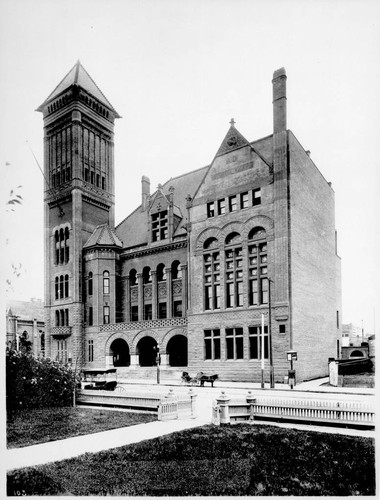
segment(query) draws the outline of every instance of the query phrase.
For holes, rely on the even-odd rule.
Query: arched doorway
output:
[[[169,357],[169,365],[173,367],[183,367],[187,366],[188,360],[188,344],[187,337],[179,334],[172,337],[169,341],[167,345],[167,353]]]
[[[113,358],[113,366],[117,367],[126,366],[130,366],[130,354],[129,347],[126,341],[120,338],[119,339],[115,339],[112,343],[110,347],[110,354]]]
[[[364,355],[362,351],[358,350],[355,350],[351,352],[350,357],[351,358],[364,357]]]
[[[137,343],[136,351],[139,357],[139,365],[147,367],[148,366],[156,366],[157,347],[157,343],[155,339],[149,336],[145,336]]]

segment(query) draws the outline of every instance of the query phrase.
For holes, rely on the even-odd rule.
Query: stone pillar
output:
[[[183,317],[187,316],[188,296],[188,266],[187,264],[183,264],[181,265],[182,275],[182,315]]]
[[[136,354],[131,354],[130,357],[130,366],[133,367],[139,366],[139,356]]]
[[[138,289],[138,321],[142,321],[144,317],[144,293],[143,278],[143,274],[141,273],[137,273]]]
[[[160,363],[161,367],[165,367],[169,366],[169,355],[165,352],[166,353],[161,353],[161,361]]]
[[[151,270],[152,284],[152,320],[156,320],[158,316],[157,311],[158,303],[157,276],[157,271],[155,270]]]
[[[167,318],[172,318],[173,316],[173,304],[172,283],[172,272],[171,268],[166,268],[166,273],[167,293]]]
[[[123,321],[129,323],[131,320],[131,311],[130,290],[130,280],[129,276],[126,276],[122,278],[123,300],[123,306],[122,306],[125,312],[124,313]]]
[[[225,424],[230,424],[229,407],[230,398],[226,395],[224,391],[222,391],[221,395],[218,397],[216,401],[220,408],[220,423],[221,425]]]
[[[252,421],[254,420],[254,405],[256,402],[256,398],[252,395],[251,391],[248,391],[248,394],[246,399],[247,403],[248,404],[250,405],[249,414],[249,420]]]

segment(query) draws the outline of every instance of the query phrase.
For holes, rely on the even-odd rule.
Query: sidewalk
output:
[[[297,386],[295,390],[286,389],[280,384],[281,388],[269,389],[261,389],[260,384],[244,383],[224,383],[220,382],[213,387],[192,387],[193,391],[197,394],[197,419],[172,420],[165,422],[159,421],[106,431],[22,448],[6,449],[4,459],[7,470],[39,465],[79,456],[85,453],[93,453],[126,445],[211,423],[212,407],[212,401],[224,391],[231,396],[237,396],[246,395],[249,390],[255,393],[277,394],[286,392],[288,396],[294,396],[318,394],[322,397],[336,398],[337,393],[343,398],[362,400],[373,399],[374,389],[363,389],[339,388],[319,385],[324,383],[325,379],[320,379],[316,381],[305,382]],[[374,431],[297,424],[277,423],[260,423],[256,422],[255,425],[272,425],[321,432],[369,437],[375,438]],[[190,388],[186,386],[148,385],[139,383],[146,390],[163,394],[168,393],[170,386],[176,392],[187,392]],[[132,391],[138,389],[138,385],[127,385]]]

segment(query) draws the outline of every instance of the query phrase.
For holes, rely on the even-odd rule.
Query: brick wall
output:
[[[292,133],[289,131],[290,173],[290,240],[292,319],[293,349],[298,352],[298,360],[295,365],[299,379],[328,375],[328,357],[334,357],[336,350],[337,329],[336,324],[336,313],[339,302],[337,298],[337,263],[335,246],[334,195],[333,191]]]

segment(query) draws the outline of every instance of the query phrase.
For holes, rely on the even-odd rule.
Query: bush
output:
[[[22,409],[71,406],[73,397],[73,392],[76,382],[76,376],[74,372],[70,367],[49,359],[38,359],[29,353],[17,351],[9,350],[6,356],[6,402],[8,414]]]

